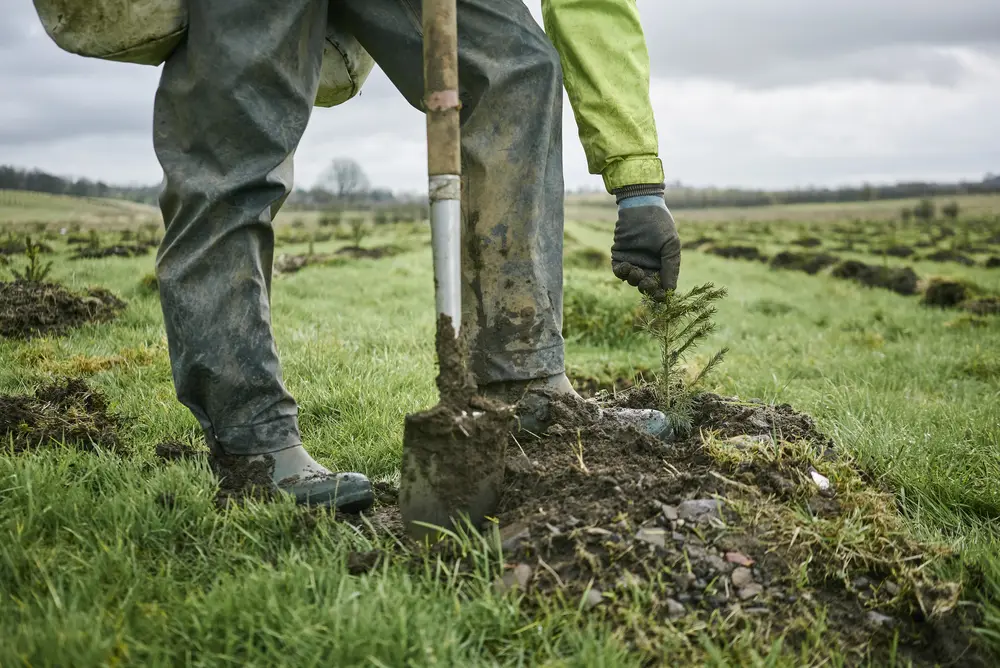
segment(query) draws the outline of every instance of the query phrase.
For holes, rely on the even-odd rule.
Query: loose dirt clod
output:
[[[105,289],[91,289],[82,294],[74,293],[59,284],[28,281],[0,282],[0,337],[25,339],[46,335],[58,335],[89,322],[107,322],[113,319],[126,307],[126,303]]]
[[[945,308],[955,308],[969,297],[969,288],[965,283],[956,280],[936,278],[931,280],[926,287],[921,301],[924,305]]]
[[[105,450],[122,453],[125,449],[117,433],[122,424],[119,417],[109,413],[106,399],[99,391],[90,389],[84,380],[72,377],[38,388],[33,395],[0,395],[0,445],[12,444],[14,453],[24,452],[57,443],[65,443],[86,451]]]
[[[218,508],[224,509],[233,504],[240,504],[248,500],[267,501],[277,497],[278,492],[272,478],[274,467],[274,459],[267,454],[261,460],[247,461],[251,458],[245,457],[212,454],[209,458],[211,468],[219,480],[219,488],[216,494],[215,503]]]
[[[886,256],[901,258],[911,257],[915,253],[914,249],[908,246],[902,246],[899,245],[895,246],[890,246],[882,251]]]
[[[978,315],[991,315],[1000,313],[1000,296],[984,294],[982,289],[968,282],[945,278],[935,278],[928,283],[921,301],[924,305],[942,308],[956,308]]]
[[[729,259],[740,259],[758,261],[767,261],[767,256],[762,254],[757,247],[750,246],[712,246],[706,250],[707,253]]]
[[[126,258],[143,256],[148,254],[150,250],[158,246],[157,242],[146,241],[137,243],[130,245],[115,245],[101,248],[81,247],[69,258],[73,260],[84,259],[95,259],[111,257],[121,257]]]
[[[175,440],[167,440],[155,445],[155,454],[161,461],[170,462],[203,458],[207,457],[208,451],[197,449],[190,444]]]
[[[783,251],[774,256],[770,263],[771,268],[802,271],[812,276],[829,267],[837,263],[841,260],[836,256],[825,253],[798,253]]]
[[[967,266],[973,266],[976,264],[975,260],[968,256],[959,252],[952,250],[941,250],[923,257],[924,260],[936,262],[955,262]]]
[[[903,267],[899,268],[871,265],[855,260],[847,260],[834,267],[831,275],[837,278],[852,280],[868,287],[875,287],[887,289],[902,295],[912,295],[917,293],[919,280],[915,272],[909,267]]]
[[[693,250],[698,249],[705,245],[714,243],[715,241],[712,237],[703,236],[693,240],[685,242],[681,245],[682,250],[686,250],[690,249]]]

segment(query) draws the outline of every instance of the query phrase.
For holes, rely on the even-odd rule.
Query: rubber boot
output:
[[[554,397],[573,402],[588,403],[574,389],[566,374],[562,373],[541,379],[488,384],[480,389],[484,395],[515,406],[520,430],[537,435],[544,434],[551,425],[550,404]],[[598,419],[617,422],[623,429],[632,428],[665,441],[673,440],[673,431],[665,414],[653,409],[598,408]]]
[[[368,509],[374,502],[374,496],[370,482],[365,475],[351,472],[332,472],[314,460],[303,446],[299,445],[274,452],[260,455],[240,456],[228,456],[227,459],[243,460],[239,465],[263,461],[270,467],[271,479],[277,489],[294,496],[297,503],[304,505],[332,507],[341,512],[356,513]],[[225,470],[218,472],[224,477]]]

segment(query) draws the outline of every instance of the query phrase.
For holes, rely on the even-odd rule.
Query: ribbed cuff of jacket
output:
[[[614,161],[605,168],[602,174],[606,188],[609,193],[626,186],[641,184],[657,184],[665,181],[665,176],[661,160],[657,157],[644,156],[623,159]]]

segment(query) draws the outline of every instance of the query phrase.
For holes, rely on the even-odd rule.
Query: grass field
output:
[[[777,205],[738,208],[734,207],[717,207],[697,209],[680,209],[673,212],[677,220],[682,223],[710,222],[767,221],[824,222],[854,219],[885,220],[896,219],[903,208],[912,208],[919,203],[919,199],[901,199],[860,202]],[[600,195],[572,196],[567,203],[567,215],[576,220],[603,220],[614,213],[614,200],[610,196]],[[1000,195],[966,195],[953,198],[939,198],[939,205],[953,201],[959,204],[962,211],[970,215],[990,214],[1000,209]],[[669,191],[666,198],[669,205]]]
[[[29,227],[33,224],[45,224],[53,226],[77,224],[119,229],[125,229],[160,219],[158,210],[153,207],[128,201],[98,198],[86,198],[24,191],[0,189],[0,223]]]
[[[635,647],[615,628],[570,600],[529,615],[519,597],[494,593],[489,563],[460,577],[427,558],[422,570],[400,560],[358,577],[348,574],[348,552],[373,548],[372,540],[350,525],[304,515],[288,503],[250,504],[220,512],[213,506],[214,481],[205,464],[190,461],[164,467],[153,457],[153,446],[164,439],[194,440],[197,424],[174,397],[158,299],[139,280],[152,271],[152,256],[54,262],[53,277],[72,287],[105,286],[130,303],[117,322],[83,327],[64,337],[0,342],[0,394],[20,394],[60,375],[86,376],[126,419],[127,456],[52,448],[0,458],[0,665],[513,665],[606,666],[672,663],[670,651]],[[816,275],[771,270],[765,263],[731,260],[690,250],[683,255],[682,288],[711,282],[728,288],[708,350],[725,344],[732,349],[711,390],[793,405],[809,414],[873,479],[891,491],[912,537],[957,550],[961,569],[977,589],[969,596],[986,607],[979,630],[985,644],[1000,650],[1000,484],[1000,318],[922,307],[918,299]],[[392,482],[397,479],[404,415],[435,404],[432,281],[427,232],[403,227],[377,232],[366,244],[404,243],[408,252],[389,258],[311,267],[274,279],[273,318],[287,386],[299,401],[305,444],[321,462]],[[844,658],[820,636],[780,645],[757,645],[752,637],[722,645],[695,629],[674,630],[677,654],[704,665],[842,665]],[[610,380],[657,367],[658,349],[642,336],[612,337],[567,311],[568,364],[573,375]],[[603,269],[567,260],[567,302],[588,295],[611,321],[635,310],[639,297]],[[852,250],[843,257],[911,267],[922,277],[941,274],[963,278],[992,293],[1000,293],[1000,269],[879,257]],[[606,249],[610,243],[610,220],[572,210],[580,220],[567,225],[567,259],[583,248]],[[803,232],[777,223],[758,237],[762,248]],[[855,208],[820,207],[809,221],[852,219]],[[739,239],[747,234],[741,225],[718,227],[718,235]],[[680,216],[680,220],[722,220],[723,210],[711,210],[704,218]],[[789,206],[768,220],[792,218],[803,211]],[[306,253],[306,244],[281,246],[281,253]],[[320,253],[343,244],[331,239],[314,246]]]

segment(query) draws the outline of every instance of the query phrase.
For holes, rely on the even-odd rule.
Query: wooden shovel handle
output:
[[[460,107],[458,73],[457,0],[423,0],[423,45],[428,164],[428,175],[461,175],[460,145]]]

